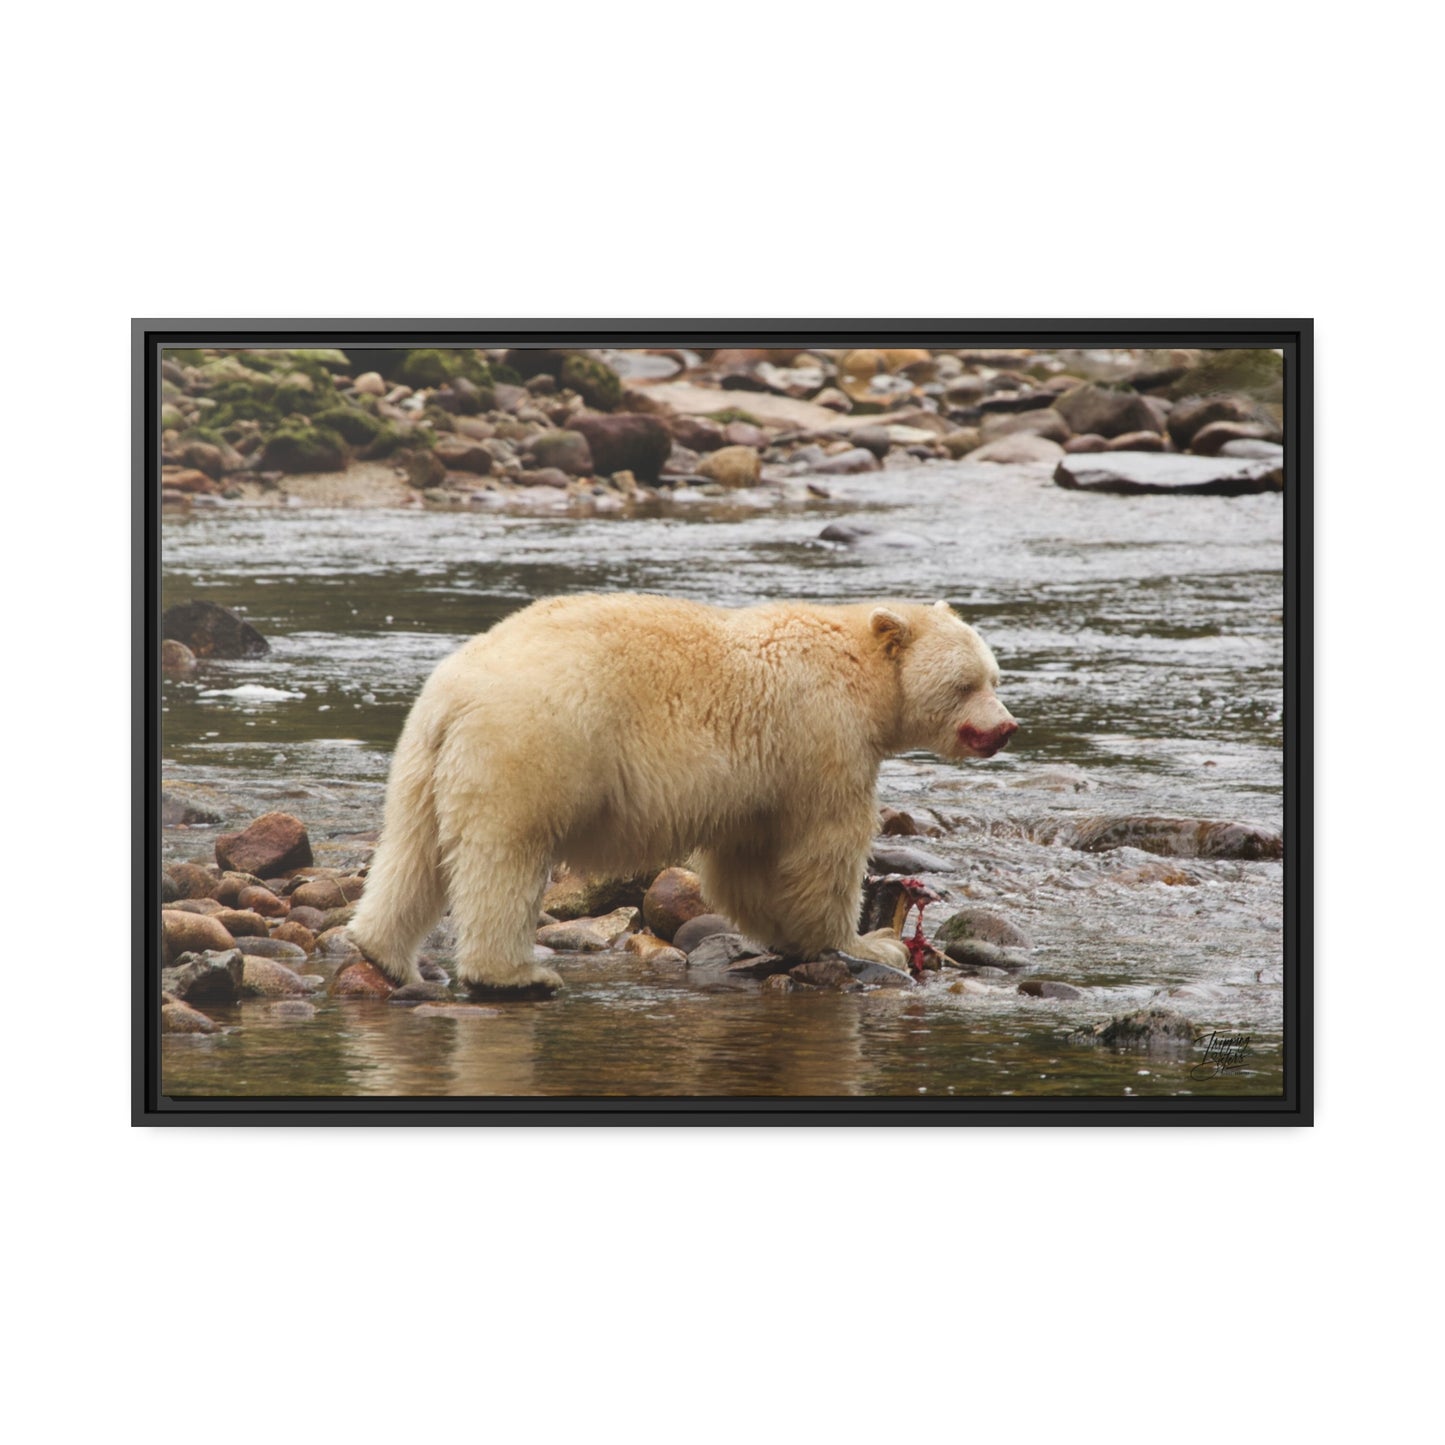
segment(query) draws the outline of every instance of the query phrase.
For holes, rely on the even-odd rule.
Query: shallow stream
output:
[[[1026,998],[1007,977],[989,994],[950,992],[951,972],[910,991],[761,993],[756,984],[701,986],[619,954],[560,960],[569,988],[552,1002],[508,1004],[464,1023],[391,1005],[317,998],[313,1019],[278,1021],[264,1003],[206,1010],[233,1032],[164,1038],[164,1092],[175,1095],[1055,1094],[1072,1096],[1278,1094],[1281,1083],[1283,877],[1280,862],[1158,857],[1127,847],[1088,853],[1067,845],[1073,823],[1150,814],[1282,827],[1282,497],[1099,496],[1055,487],[1046,468],[937,463],[827,481],[832,499],[752,508],[744,497],[681,499],[638,517],[221,507],[164,520],[163,605],[198,596],[239,611],[272,642],[268,657],[207,665],[195,678],[164,682],[163,775],[167,790],[222,822],[164,829],[164,862],[213,856],[213,837],[275,807],[304,819],[321,864],[355,862],[380,822],[388,753],[424,677],[458,643],[542,594],[645,589],[729,606],[767,599],[945,598],[990,641],[1002,668],[1001,697],[1022,725],[1006,752],[987,762],[948,763],[914,754],[884,764],[879,801],[944,823],[944,836],[905,839],[949,860],[950,871],[928,877],[951,895],[925,916],[930,931],[960,905],[997,909],[1033,938],[1029,977],[1076,985],[1083,999]],[[1157,998],[1199,1027],[1250,1036],[1243,1063],[1212,1075],[1192,1056],[1120,1054],[1081,1045],[1069,1035]],[[850,548],[817,540],[830,521],[877,528],[887,539]]]

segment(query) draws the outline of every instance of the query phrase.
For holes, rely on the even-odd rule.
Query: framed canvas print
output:
[[[138,1123],[1302,1124],[1311,1122],[1311,323],[1288,321],[147,321],[134,322],[136,780],[133,1120]]]

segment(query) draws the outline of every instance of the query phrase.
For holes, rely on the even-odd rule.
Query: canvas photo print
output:
[[[1241,338],[889,335],[574,334],[385,332],[337,325],[334,336],[147,331],[141,488],[151,600],[143,636],[152,740],[137,998],[153,1110],[437,1108],[858,1108],[965,1117],[969,1112],[1274,1110],[1298,1098],[1302,952],[1297,920],[1299,610],[1299,349],[1265,334]]]

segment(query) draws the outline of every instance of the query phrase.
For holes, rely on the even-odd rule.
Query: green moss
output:
[[[1241,393],[1258,397],[1275,392],[1283,383],[1283,358],[1271,349],[1230,349],[1208,353],[1170,388],[1170,394],[1176,397],[1222,393]]]
[[[353,446],[363,446],[373,442],[384,429],[384,423],[364,410],[346,405],[338,405],[315,412],[313,416],[314,425],[332,430]]]
[[[494,381],[511,385],[523,385],[524,379],[516,369],[504,363],[495,365],[490,368]]]
[[[761,427],[762,423],[757,417],[743,409],[734,407],[728,407],[712,413],[708,414],[711,419],[723,425],[735,421],[742,422]]]
[[[566,357],[562,364],[560,380],[563,385],[578,393],[588,406],[596,410],[610,411],[620,403],[622,396],[622,383],[617,374],[604,363],[596,359],[578,354],[573,354]]]
[[[186,418],[184,413],[174,406],[168,405],[162,405],[160,424],[163,430],[180,429],[186,425]]]
[[[347,460],[347,447],[342,437],[330,428],[293,424],[280,428],[267,439],[263,449],[261,461],[263,469],[295,473],[343,470]]]
[[[164,348],[162,352],[163,358],[181,366],[201,366],[205,360],[205,352],[199,348]]]
[[[465,377],[480,387],[490,385],[492,380],[491,372],[486,362],[472,349],[449,350],[425,348],[409,351],[398,373],[399,380],[415,388],[437,387],[456,377]]]

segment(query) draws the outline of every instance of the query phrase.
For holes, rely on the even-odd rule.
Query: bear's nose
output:
[[[1005,746],[1010,738],[1018,731],[1019,725],[1016,720],[1010,719],[997,730],[1000,748]]]

